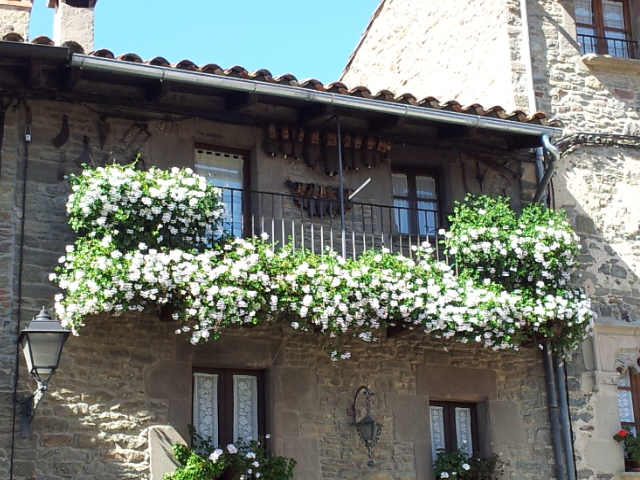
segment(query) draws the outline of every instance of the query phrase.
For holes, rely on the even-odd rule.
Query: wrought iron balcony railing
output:
[[[637,41],[607,37],[596,36],[578,33],[577,37],[580,48],[580,53],[583,55],[593,53],[607,54],[615,57],[628,58],[634,58],[637,47]]]
[[[296,249],[306,249],[321,255],[328,247],[346,257],[356,257],[366,250],[386,248],[393,252],[410,257],[414,255],[412,247],[427,241],[432,245],[440,245],[438,230],[443,227],[441,211],[429,210],[355,202],[345,199],[343,227],[339,199],[318,198],[225,188],[222,193],[227,210],[226,230],[236,236],[258,236],[266,232],[272,242],[280,246],[293,244]],[[435,253],[438,259],[446,260],[442,254],[441,248],[437,248]]]

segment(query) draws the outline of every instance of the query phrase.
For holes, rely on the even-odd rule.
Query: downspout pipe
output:
[[[339,194],[340,208],[341,230],[341,246],[342,258],[346,258],[346,240],[345,219],[344,196],[343,163],[341,129],[340,118],[336,116],[337,130],[338,153],[339,167]]]
[[[561,422],[562,438],[564,449],[564,461],[566,465],[567,480],[575,480],[576,478],[571,428],[569,418],[568,405],[564,372],[563,364],[559,361],[558,355],[552,352],[552,358],[555,369],[555,382],[548,382],[548,391],[556,387],[559,399],[559,411]],[[558,165],[560,155],[558,149],[550,143],[548,136],[544,134],[541,139],[544,146],[536,149],[536,169],[538,186],[533,202],[540,202],[547,205],[546,193],[548,185]],[[537,106],[533,75],[533,60],[531,55],[529,25],[529,18],[527,0],[520,0],[520,14],[522,26],[521,58],[526,70],[525,77],[527,84],[529,111],[537,111]],[[552,432],[556,462],[561,462],[563,457],[557,455],[560,449],[555,445],[558,441],[558,432]],[[546,172],[544,168],[544,149],[548,152],[551,158],[551,162]],[[547,368],[547,376],[554,370]],[[550,349],[550,345],[546,344],[545,348]],[[558,479],[565,478],[558,475]]]
[[[549,399],[549,411],[551,423],[553,448],[556,461],[556,474],[558,479],[576,480],[576,470],[574,456],[574,450],[565,376],[565,367],[557,352],[553,351],[550,340],[544,344],[545,366],[545,371],[547,379],[547,388]],[[560,152],[550,141],[548,136],[544,135],[540,138],[544,148],[549,154],[551,159],[548,167],[545,172],[543,161],[538,154],[536,162],[536,169],[538,181],[538,187],[533,201],[546,204],[546,192],[550,181],[558,166],[560,159]]]
[[[551,144],[549,137],[546,134],[541,136],[541,141],[545,150],[548,152],[551,158],[549,165],[540,181],[535,195],[533,199],[534,204],[540,202],[545,195],[546,190],[553,175],[559,163],[560,155],[558,148]]]
[[[562,480],[566,479],[565,457],[560,439],[560,419],[554,367],[553,352],[550,340],[546,340],[543,346],[543,350],[547,385],[548,400],[548,404],[551,426],[552,443],[554,454],[556,460],[555,464],[556,476],[556,480]]]
[[[553,354],[554,368],[556,376],[556,382],[558,389],[558,402],[562,433],[562,437],[566,462],[567,475],[569,480],[576,480],[576,469],[573,451],[573,438],[570,418],[565,375],[566,374],[564,361],[561,360],[558,354],[555,351]]]

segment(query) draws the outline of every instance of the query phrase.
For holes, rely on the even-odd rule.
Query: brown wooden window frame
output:
[[[440,184],[440,175],[438,171],[433,169],[424,169],[407,166],[392,166],[391,172],[393,177],[394,174],[406,175],[407,181],[408,196],[397,195],[392,191],[394,209],[402,207],[396,206],[395,201],[398,200],[407,201],[408,207],[407,206],[409,224],[408,229],[404,229],[405,226],[396,224],[399,235],[409,235],[425,237],[434,237],[443,222],[441,218],[442,212]],[[420,225],[418,207],[419,201],[436,203],[435,218],[436,226],[426,225],[429,227],[425,236],[420,230]],[[433,177],[435,184],[435,199],[421,198],[417,196],[417,177]]]
[[[234,442],[233,422],[234,414],[234,403],[233,380],[234,376],[239,375],[253,376],[257,378],[258,406],[258,436],[265,436],[266,424],[265,414],[266,410],[265,404],[266,400],[265,387],[265,372],[262,370],[238,369],[194,368],[192,372],[192,376],[197,373],[218,375],[218,445],[227,445]],[[192,385],[192,399],[195,399],[195,381]]]
[[[622,427],[635,428],[636,434],[640,434],[640,373],[634,373],[633,370],[628,370],[630,379],[631,386],[629,387],[618,385],[617,389],[621,391],[631,391],[632,405],[635,422],[620,422]],[[622,372],[622,375],[626,372]]]
[[[617,39],[607,36],[607,32],[616,32],[623,33],[627,42],[632,42],[624,45],[627,46],[629,55],[628,58],[635,58],[635,45],[633,42],[633,36],[630,7],[628,0],[607,0],[623,4],[623,13],[625,26],[624,30],[605,26],[602,2],[604,0],[591,0],[592,4],[593,20],[593,24],[588,24],[576,22],[576,27],[591,28],[595,30],[595,36],[598,37],[597,44],[596,53],[601,54],[610,54],[608,50],[607,39],[614,41],[623,39]]]
[[[474,455],[479,451],[479,441],[477,411],[477,404],[472,403],[449,401],[430,401],[428,406],[437,406],[443,408],[444,434],[445,438],[445,450],[450,453],[458,449],[458,444],[455,413],[455,408],[469,408],[471,416],[471,437],[472,441],[471,450]]]
[[[224,154],[237,155],[242,156],[243,160],[242,192],[241,196],[242,206],[242,237],[248,237],[252,231],[251,216],[251,175],[250,171],[251,161],[250,152],[246,150],[238,149],[216,145],[200,143],[194,143],[194,167],[196,163],[196,156],[198,150],[223,153]]]

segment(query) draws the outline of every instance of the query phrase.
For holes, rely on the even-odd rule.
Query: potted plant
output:
[[[617,441],[624,445],[625,457],[625,471],[640,471],[640,437],[637,436],[627,427],[622,428],[612,437]]]
[[[443,449],[439,449],[437,457],[434,463],[434,471],[437,479],[468,480],[496,480],[503,472],[504,462],[502,462],[497,454],[492,455],[484,458],[476,455],[469,455],[466,451],[459,449],[452,452],[448,452]]]
[[[224,446],[215,447],[210,438],[205,438],[197,434],[191,426],[192,448],[180,443],[173,445],[173,452],[180,465],[175,471],[164,475],[164,480],[285,480],[291,480],[296,463],[294,459],[270,455],[268,443],[269,434],[256,440],[248,440],[240,439],[232,444]]]

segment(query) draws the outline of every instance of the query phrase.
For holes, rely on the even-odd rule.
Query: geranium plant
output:
[[[640,437],[637,437],[629,428],[625,427],[626,428],[621,429],[613,436],[614,440],[618,441],[624,445],[624,449],[627,456],[630,460],[640,461]]]
[[[370,342],[383,335],[387,326],[399,322],[434,336],[478,343],[494,349],[516,348],[523,343],[553,337],[557,349],[571,348],[584,338],[593,317],[585,294],[571,285],[571,271],[575,267],[576,239],[565,216],[532,204],[518,216],[509,208],[507,198],[471,197],[457,206],[444,242],[453,264],[436,261],[430,245],[416,246],[414,260],[384,251],[367,251],[356,259],[345,259],[330,250],[320,255],[286,246],[278,250],[264,238],[232,239],[223,232],[225,214],[219,191],[187,169],[137,171],[133,166],[112,165],[103,168],[87,169],[79,176],[71,176],[73,192],[67,204],[71,226],[79,233],[52,278],[64,292],[56,297],[56,311],[63,324],[77,332],[87,316],[103,313],[118,314],[171,304],[177,333],[188,333],[194,343],[218,337],[225,328],[268,321],[281,314],[293,328],[317,330],[332,337],[351,335]],[[333,359],[349,357],[348,352],[332,351]]]
[[[440,449],[434,462],[434,471],[436,479],[469,480],[494,480],[498,478],[502,475],[504,468],[504,462],[502,462],[497,454],[485,458],[475,455],[469,455],[466,451],[459,449],[452,452],[448,452],[444,449]]]
[[[293,471],[296,464],[294,459],[271,455],[269,451],[269,435],[255,440],[248,440],[240,439],[232,444],[216,447],[209,438],[205,438],[199,435],[191,427],[192,444],[190,448],[180,443],[173,445],[173,452],[180,465],[175,471],[164,475],[164,480],[209,480],[224,477],[225,480],[289,480],[293,475]]]

